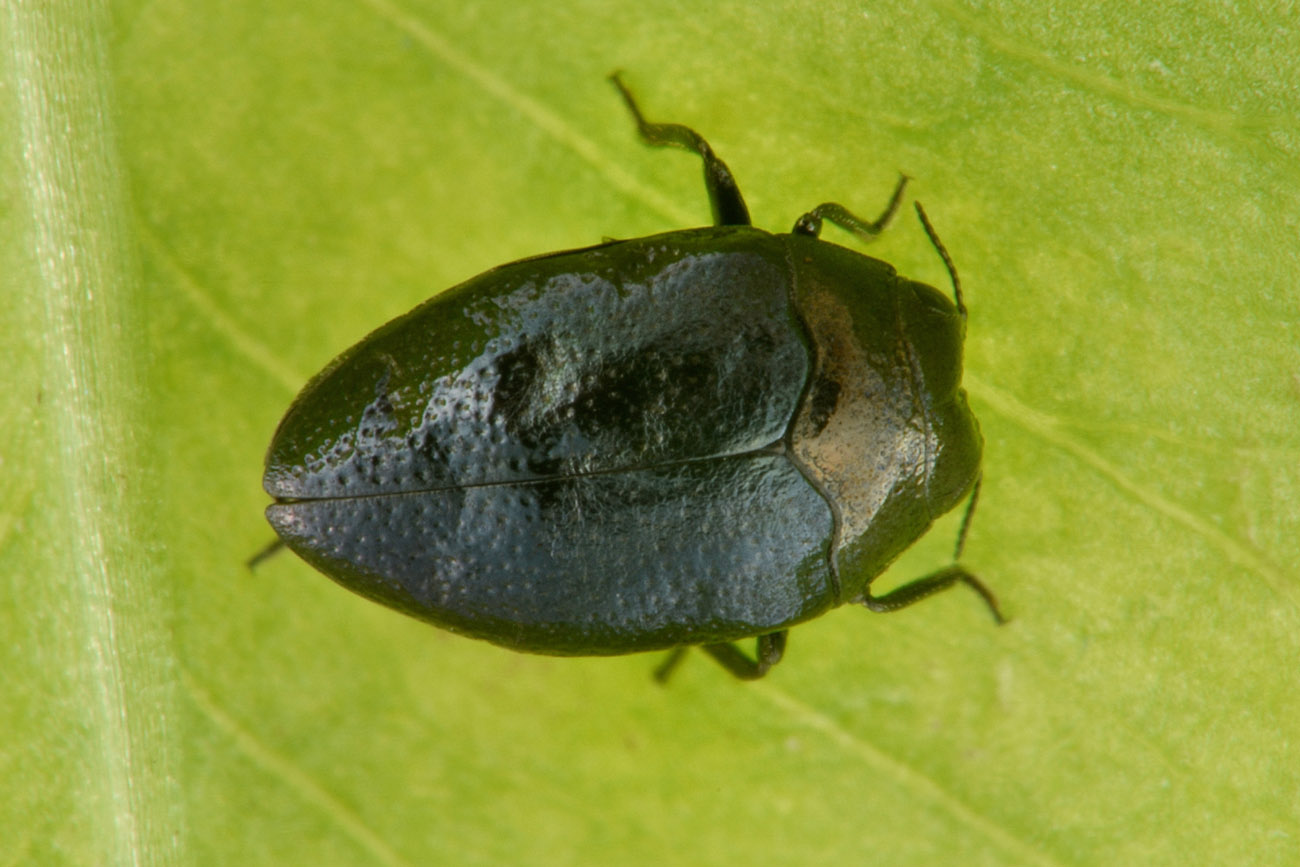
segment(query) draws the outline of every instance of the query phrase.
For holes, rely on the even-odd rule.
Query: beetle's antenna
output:
[[[966,539],[979,496],[982,480],[982,473],[976,478],[959,531],[953,558],[954,562],[960,560],[964,550]]]
[[[914,204],[920,220],[927,235],[939,253],[949,273],[953,286],[956,306],[959,313],[964,320],[967,316],[967,310],[964,302],[959,278],[952,259],[933,228],[921,204],[918,200]]]

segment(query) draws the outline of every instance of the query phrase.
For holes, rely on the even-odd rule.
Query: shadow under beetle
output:
[[[285,545],[342,586],[435,625],[521,651],[560,655],[605,655],[674,648],[656,675],[664,680],[687,646],[699,645],[738,678],[759,678],[783,656],[788,628],[850,601],[878,612],[898,610],[961,581],[977,591],[1000,622],[995,597],[958,563],[978,492],[983,441],[960,384],[966,313],[956,272],[918,203],[918,216],[950,272],[955,298],[898,275],[892,266],[817,238],[825,219],[867,240],[879,233],[900,205],[907,178],[901,177],[880,219],[867,223],[834,202],[818,205],[783,236],[753,228],[733,175],[701,136],[683,125],[648,123],[617,74],[612,77],[648,144],[682,147],[701,156],[715,225],[546,255],[500,266],[439,295],[367,336],[308,383],[281,421],[266,457],[267,517]],[[969,495],[952,564],[877,597],[871,581],[941,516]],[[731,642],[756,637],[756,660]]]

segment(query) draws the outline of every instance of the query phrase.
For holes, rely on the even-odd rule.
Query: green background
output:
[[[1231,11],[1218,4],[683,3],[167,0],[110,3],[0,1],[0,282],[4,387],[0,394],[0,864],[287,864],[1282,864],[1299,862],[1300,436],[1300,78],[1295,11]],[[764,682],[745,686],[694,656],[666,690],[649,681],[656,657],[573,660],[523,656],[433,630],[350,595],[288,555],[248,573],[242,561],[270,540],[259,483],[262,453],[280,414],[304,380],[361,335],[436,291],[514,257],[703,223],[709,212],[693,157],[643,148],[605,74],[621,67],[651,117],[697,126],[736,171],[758,225],[783,230],[810,205],[833,199],[873,214],[904,170],[962,271],[971,312],[966,381],[987,438],[985,489],[966,560],[997,591],[1014,622],[998,630],[973,595],[958,590],[894,616],[847,608],[794,631],[786,660]],[[944,286],[942,266],[909,215],[870,249],[909,275]],[[949,516],[881,582],[883,587],[945,563],[957,526]]]

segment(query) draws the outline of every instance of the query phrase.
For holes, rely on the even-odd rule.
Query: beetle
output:
[[[898,211],[908,179],[901,176],[882,215],[869,223],[834,202],[818,205],[783,235],[754,228],[734,176],[701,135],[684,125],[648,122],[617,72],[610,76],[648,145],[681,147],[701,157],[714,225],[554,253],[503,265],[445,291],[365,337],[307,383],[281,421],[267,453],[263,488],[274,500],[265,513],[281,542],[334,581],[371,599],[446,629],[520,651],[557,655],[607,655],[673,649],[656,676],[664,680],[687,647],[700,646],[739,679],[759,678],[783,657],[788,628],[850,601],[880,613],[900,609],[960,582],[974,589],[1002,623],[995,597],[959,560],[978,494],[983,440],[960,383],[967,313],[955,268],[918,202],[917,215],[950,274],[954,296],[898,275],[891,265],[819,239],[824,220],[870,240]],[[877,597],[870,585],[898,555],[962,500],[969,501],[951,564]],[[734,644],[755,637],[754,658]]]

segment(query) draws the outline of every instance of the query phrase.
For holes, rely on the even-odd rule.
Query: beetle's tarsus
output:
[[[621,71],[615,71],[608,78],[617,87],[636,122],[640,133],[647,143],[657,146],[676,146],[692,151],[703,158],[705,183],[708,190],[715,225],[752,225],[749,213],[734,177],[725,163],[717,157],[706,140],[691,128],[676,123],[653,123],[646,120],[631,93],[621,79]]]
[[[981,596],[992,614],[997,625],[1004,625],[1010,620],[1001,611],[995,595],[983,582],[974,575],[968,572],[960,579]]]

